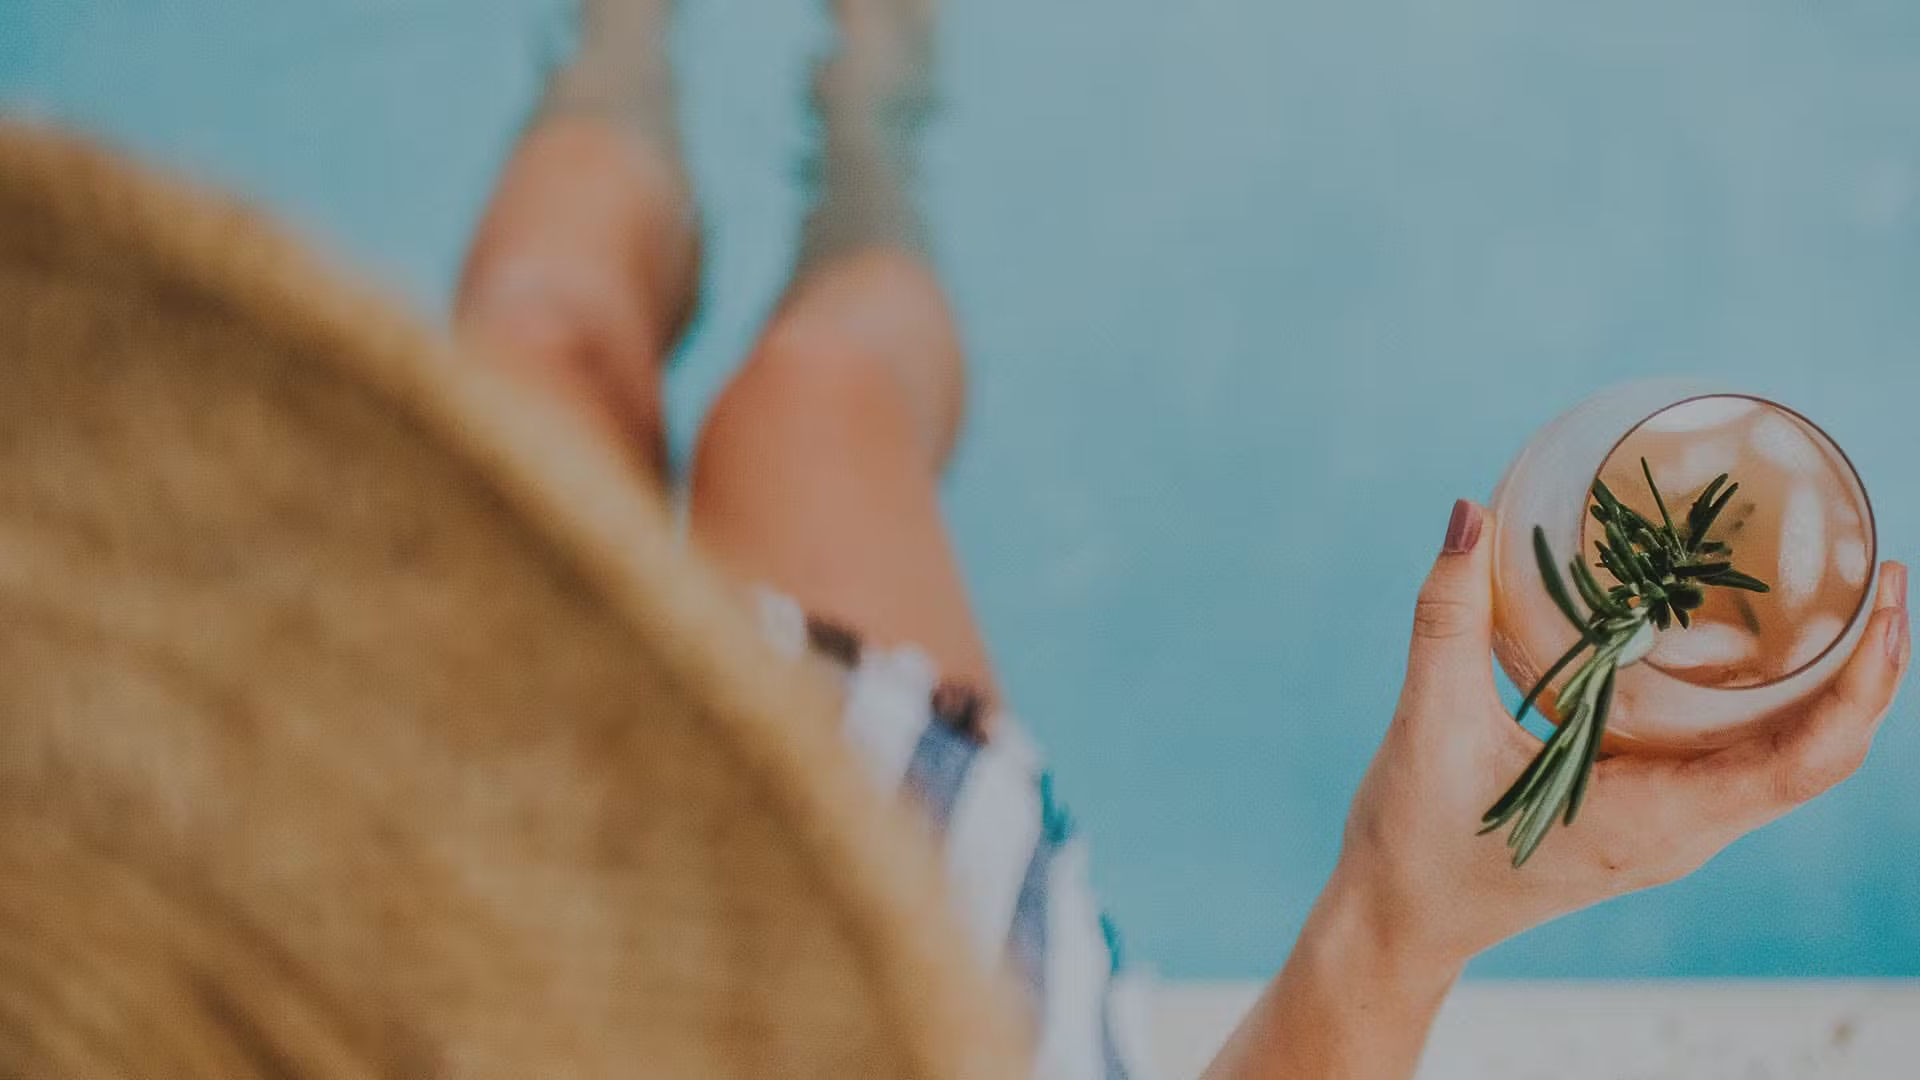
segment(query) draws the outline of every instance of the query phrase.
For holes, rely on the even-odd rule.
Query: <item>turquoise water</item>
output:
[[[1104,841],[1096,872],[1137,956],[1175,975],[1256,975],[1276,966],[1334,856],[1344,804],[1392,705],[1412,595],[1457,494],[1485,494],[1531,427],[1600,385],[1637,375],[1706,372],[1777,394],[1826,425],[1853,454],[1875,497],[1890,555],[1920,557],[1920,427],[1920,7],[1906,2],[1520,2],[1190,0],[969,0],[951,5],[943,42],[950,105],[930,148],[928,203],[977,366],[974,430],[952,482],[953,520],[1008,687],[1052,748],[1078,817]],[[311,0],[298,4],[13,1],[0,9],[0,101],[72,122],[252,194],[438,313],[469,223],[562,35],[556,0]],[[1495,950],[1475,970],[1495,975],[1920,975],[1920,733],[1909,693],[1860,776],[1804,812],[1744,841],[1690,881],[1584,913]],[[682,441],[778,290],[800,204],[791,176],[806,137],[797,92],[824,25],[813,5],[691,0],[676,44],[686,64],[693,151],[710,212],[711,302],[671,390]]]

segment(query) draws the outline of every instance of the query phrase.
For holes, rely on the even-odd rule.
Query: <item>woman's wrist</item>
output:
[[[1392,923],[1391,909],[1349,875],[1337,873],[1313,909],[1284,968],[1227,1043],[1207,1074],[1208,1080],[1297,1080],[1336,1076],[1365,1080],[1401,1080],[1412,1075],[1434,1018],[1465,964],[1440,951],[1411,946],[1418,939]]]
[[[1430,926],[1420,925],[1419,917],[1343,867],[1335,873],[1313,908],[1296,944],[1294,959],[1313,968],[1342,971],[1347,979],[1364,983],[1392,996],[1414,999],[1443,998],[1462,972],[1469,956],[1438,944],[1445,937]]]

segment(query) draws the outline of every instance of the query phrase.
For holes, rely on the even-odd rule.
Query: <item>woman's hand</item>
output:
[[[1516,724],[1498,696],[1490,664],[1491,606],[1491,520],[1482,507],[1458,503],[1440,556],[1417,602],[1407,678],[1396,712],[1352,805],[1340,860],[1285,969],[1223,1052],[1209,1076],[1398,1078],[1412,1074],[1432,1015],[1465,962],[1477,952],[1536,925],[1614,896],[1676,879],[1699,867],[1733,840],[1830,788],[1858,768],[1911,658],[1904,566],[1885,563],[1873,612],[1853,655],[1827,690],[1762,736],[1692,760],[1619,755],[1599,763],[1577,824],[1556,828],[1522,870],[1515,871],[1501,834],[1475,835],[1482,814],[1537,753],[1540,742]]]
[[[1765,734],[1702,757],[1686,759],[1621,755],[1599,762],[1582,813],[1572,827],[1557,827],[1522,871],[1513,869],[1501,834],[1474,835],[1480,816],[1538,752],[1539,741],[1514,722],[1498,695],[1491,670],[1491,545],[1478,542],[1491,532],[1487,512],[1463,501],[1456,508],[1442,552],[1417,602],[1407,678],[1393,721],[1354,801],[1334,886],[1370,912],[1384,938],[1414,955],[1455,963],[1521,931],[1609,897],[1677,879],[1697,868],[1735,839],[1823,792],[1856,771],[1896,691],[1911,651],[1905,603],[1907,569],[1896,562],[1884,565],[1874,612],[1853,654],[1829,688]]]

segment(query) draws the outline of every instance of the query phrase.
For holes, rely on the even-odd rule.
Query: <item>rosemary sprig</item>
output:
[[[1739,489],[1724,473],[1707,486],[1677,525],[1644,457],[1640,465],[1659,517],[1657,522],[1620,501],[1600,479],[1593,482],[1591,512],[1606,537],[1596,542],[1598,563],[1616,582],[1604,587],[1585,560],[1576,558],[1567,565],[1574,589],[1570,592],[1541,527],[1533,531],[1534,552],[1548,596],[1582,636],[1529,690],[1514,716],[1518,723],[1552,682],[1590,650],[1556,695],[1560,722],[1530,765],[1482,818],[1482,834],[1513,824],[1507,839],[1515,869],[1527,862],[1557,817],[1570,826],[1580,810],[1605,731],[1618,669],[1641,659],[1652,649],[1655,632],[1691,628],[1692,614],[1703,605],[1707,586],[1767,593],[1768,584],[1734,569],[1729,545],[1707,535]]]

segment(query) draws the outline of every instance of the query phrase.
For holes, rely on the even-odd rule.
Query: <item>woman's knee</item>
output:
[[[558,399],[584,421],[635,452],[657,474],[663,477],[666,463],[659,352],[628,314],[580,302],[564,290],[516,287],[493,289],[483,270],[471,280],[474,287],[463,295],[455,318],[459,334],[486,352],[504,373]]]
[[[964,413],[965,379],[963,359],[950,314],[932,269],[911,253],[878,250],[804,269],[753,351],[716,402],[700,438],[695,482],[702,462],[748,459],[748,467],[767,467],[769,455],[817,460],[824,455],[845,461],[884,458],[937,474],[952,450]]]
[[[715,402],[701,436],[701,457],[746,441],[778,454],[783,445],[805,454],[844,452],[906,454],[920,452],[926,441],[922,409],[913,390],[893,362],[857,340],[805,328],[776,328],[758,345]]]

